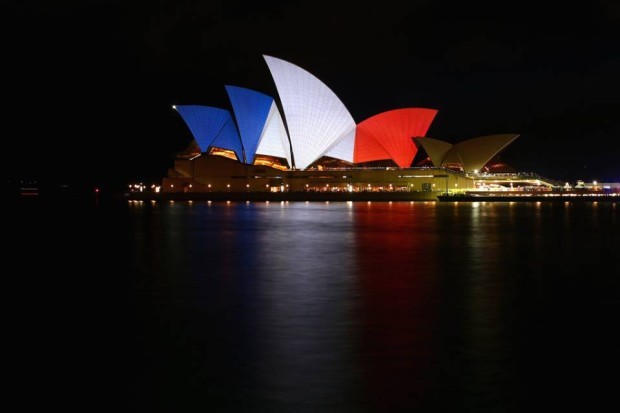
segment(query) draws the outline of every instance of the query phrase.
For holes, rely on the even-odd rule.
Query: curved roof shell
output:
[[[418,143],[423,148],[433,164],[438,167],[442,166],[444,158],[453,145],[447,142],[440,140],[432,138],[425,137],[423,138],[414,138],[414,142]],[[461,163],[460,161],[457,163]]]
[[[288,135],[281,115],[278,109],[275,101],[272,101],[266,121],[260,136],[256,154],[272,156],[286,159],[290,167],[292,165],[291,154],[291,147]]]
[[[454,164],[460,164],[466,173],[479,171],[491,160],[502,151],[520,135],[517,134],[500,134],[496,135],[488,135],[470,139],[455,144],[451,144],[437,139],[429,138],[414,138],[415,142],[422,146],[435,166],[443,166]]]
[[[416,108],[405,108],[387,111],[373,116],[363,121],[357,125],[355,140],[354,159],[356,163],[387,159],[391,159],[400,167],[405,168],[410,167],[418,149],[412,138],[425,136],[437,113],[436,109]]]
[[[214,107],[197,105],[178,105],[173,107],[181,116],[193,135],[200,148],[201,152],[208,152],[210,147],[216,147],[234,151],[238,160],[243,160],[243,147],[237,130],[229,111],[224,109]]]
[[[226,85],[225,88],[231,103],[243,145],[245,158],[244,163],[252,163],[267,116],[273,99],[266,95],[252,90],[235,86]]]
[[[208,152],[212,146],[234,151],[239,161],[252,164],[257,155],[267,155],[286,159],[291,167],[304,170],[324,155],[354,163],[387,160],[393,160],[400,168],[407,168],[411,166],[420,145],[424,148],[435,166],[461,165],[466,173],[480,169],[520,135],[512,134],[489,135],[463,141],[453,145],[443,141],[424,137],[438,112],[434,109],[420,108],[402,108],[379,113],[357,124],[342,102],[325,84],[305,70],[291,63],[271,56],[263,55],[275,83],[285,117],[284,121],[274,98],[250,89],[227,85],[226,89],[233,108],[236,124],[228,110],[208,106],[194,105],[183,105],[174,107],[188,126],[202,152]]]
[[[282,118],[272,97],[251,89],[227,85],[226,90],[228,94],[239,130],[244,149],[245,163],[252,164],[256,154],[286,158],[291,165],[290,146]]]
[[[465,172],[468,173],[481,170],[485,164],[502,151],[513,141],[520,135],[517,134],[500,134],[496,135],[488,135],[470,139],[454,144],[451,149],[447,152],[442,163],[451,163],[456,162],[461,163]]]
[[[353,154],[351,142],[338,146],[344,140],[350,140],[356,126],[354,119],[341,101],[327,86],[314,76],[302,68],[283,60],[265,55],[264,57],[275,83],[282,105],[290,138],[295,167],[299,169],[304,169],[322,156],[328,154],[353,163]]]

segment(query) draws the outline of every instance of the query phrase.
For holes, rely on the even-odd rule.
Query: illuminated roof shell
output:
[[[484,166],[518,137],[518,134],[499,134],[497,135],[490,135],[474,138],[454,144],[454,145],[440,140],[429,138],[416,138],[415,141],[422,146],[435,166],[444,166],[457,164],[461,165],[466,173],[470,173],[476,171],[481,171]]]
[[[444,141],[432,138],[425,137],[423,138],[414,138],[414,141],[419,144],[423,148],[430,159],[434,166],[438,167],[442,166],[443,161],[445,157],[448,152],[452,148],[452,144]],[[461,160],[457,163],[461,164]]]
[[[190,130],[203,153],[208,152],[210,147],[216,147],[234,151],[239,160],[243,160],[243,150],[241,140],[235,125],[229,111],[224,109],[214,107],[197,105],[178,105],[174,107],[181,116]]]
[[[256,155],[267,155],[286,159],[290,165],[300,169],[306,168],[324,155],[354,163],[360,163],[392,159],[400,168],[410,167],[421,144],[435,166],[461,165],[465,173],[480,171],[494,157],[520,135],[514,134],[489,135],[471,139],[453,145],[436,139],[424,138],[437,113],[435,109],[415,108],[394,109],[371,117],[356,125],[345,106],[329,88],[310,73],[293,64],[277,58],[264,55],[278,91],[290,134],[290,139],[275,101],[271,97],[252,90],[234,86],[226,86],[241,133],[241,137],[228,110],[208,106],[192,105],[175,106],[193,135],[200,151],[205,154],[215,147],[233,151],[238,160],[252,164]]]
[[[335,144],[332,148],[327,151],[324,155],[339,159],[345,160],[349,162],[353,162],[354,156],[354,148],[355,144],[356,128],[352,128],[349,132],[344,138]]]
[[[481,170],[485,164],[503,150],[520,135],[516,134],[499,134],[497,135],[490,135],[474,138],[456,143],[452,147],[446,154],[442,163],[458,162],[462,164],[464,172],[468,173]]]
[[[256,154],[274,156],[287,159],[291,165],[290,146],[284,125],[280,114],[273,98],[260,92],[245,88],[227,85],[226,89],[231,102],[245,151],[245,163],[252,164]]]
[[[252,163],[265,122],[273,99],[266,95],[252,90],[234,86],[226,85],[225,87],[231,103],[243,145],[245,158],[244,163]]]
[[[378,160],[391,159],[400,167],[405,168],[410,167],[417,152],[417,147],[411,138],[425,136],[437,113],[436,109],[416,108],[404,108],[383,112],[373,116],[363,121],[357,125],[355,141],[354,161],[358,163]]]
[[[304,169],[322,156],[330,152],[330,156],[337,157],[353,163],[353,154],[350,143],[337,146],[343,139],[350,139],[356,125],[354,120],[344,105],[334,93],[315,76],[295,65],[280,59],[264,55],[265,59],[275,83],[282,105],[289,133],[295,165],[299,169]]]
[[[277,107],[276,102],[272,100],[270,108],[263,130],[262,130],[256,154],[272,156],[286,159],[289,166],[292,166],[291,153],[291,147],[288,135],[280,112]]]

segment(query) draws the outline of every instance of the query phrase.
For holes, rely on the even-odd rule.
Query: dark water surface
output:
[[[573,408],[602,411],[616,404],[620,347],[617,337],[620,310],[620,214],[615,204],[457,203],[206,203],[46,204],[33,200],[5,214],[8,241],[7,284],[11,370],[14,388],[27,391],[21,405],[42,402],[68,410],[307,412],[383,412],[400,411],[507,412],[546,411]]]

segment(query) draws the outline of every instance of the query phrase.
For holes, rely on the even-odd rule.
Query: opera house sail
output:
[[[188,192],[208,194],[238,195],[283,193],[298,194],[345,193],[362,195],[387,193],[412,199],[434,199],[439,194],[454,194],[482,188],[498,188],[502,189],[554,187],[555,183],[530,175],[517,175],[516,170],[499,158],[499,154],[520,135],[514,134],[496,134],[467,139],[453,144],[426,136],[438,113],[436,109],[416,107],[398,108],[381,112],[357,123],[342,102],[330,88],[309,72],[287,61],[263,54],[278,93],[273,97],[259,91],[233,85],[224,85],[231,109],[199,105],[184,105],[174,106],[194,137],[187,149],[176,154],[173,167],[162,182],[162,191],[172,193]]]
[[[215,148],[227,149],[234,152],[238,160],[243,160],[243,150],[242,143],[229,111],[224,109],[214,107],[197,105],[177,105],[173,107],[181,116],[190,130],[203,153],[207,153],[210,149]]]
[[[349,162],[353,162],[353,149],[352,140],[356,125],[354,119],[339,98],[323,83],[313,75],[297,66],[281,59],[265,55],[264,58],[275,82],[282,105],[290,137],[296,169],[305,169],[321,157],[331,150],[330,155]],[[348,145],[338,146],[343,140],[347,140]]]
[[[260,92],[245,88],[227,85],[226,89],[233,109],[245,151],[245,163],[253,164],[256,155],[272,156],[286,159],[291,166],[291,152],[288,138],[281,115],[273,98]]]
[[[404,108],[384,112],[373,116],[358,124],[355,139],[355,153],[354,162],[359,163],[381,160],[392,159],[400,168],[406,168],[411,166],[417,152],[417,147],[411,138],[425,136],[434,118],[438,111],[433,109],[417,108]]]

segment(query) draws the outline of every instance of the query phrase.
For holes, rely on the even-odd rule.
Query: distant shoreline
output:
[[[148,192],[144,193],[136,192],[122,194],[121,199],[140,201],[223,201],[240,202],[249,201],[254,202],[307,201],[320,202],[325,201],[344,202],[348,201],[359,202],[366,202],[370,201],[385,202],[391,201],[400,202],[539,202],[617,202],[620,198],[620,194],[594,193],[577,193],[573,192],[534,194],[499,194],[495,193],[465,194],[450,194],[420,191],[420,192],[282,192],[275,193],[263,192],[250,192],[246,193],[234,192],[184,193],[156,193]]]
[[[50,202],[88,200],[121,202],[126,201],[153,201],[157,202],[180,201],[247,202],[360,202],[514,202],[604,202],[617,203],[620,199],[620,193],[616,192],[571,191],[519,192],[472,192],[448,194],[435,191],[394,192],[286,192],[178,192],[158,193],[150,192],[61,193],[31,192],[13,193],[8,199],[16,200]]]

